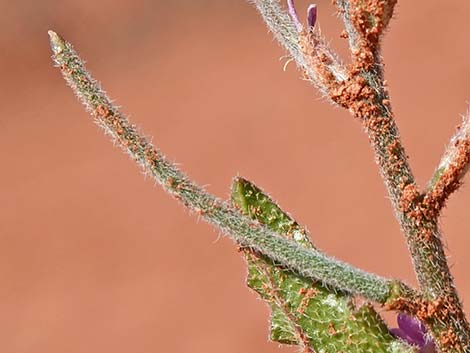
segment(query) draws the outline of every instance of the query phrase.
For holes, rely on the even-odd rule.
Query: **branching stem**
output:
[[[425,195],[420,193],[408,162],[404,148],[401,142],[383,77],[383,68],[380,52],[380,37],[370,34],[381,33],[386,26],[378,15],[375,24],[368,28],[363,19],[373,13],[381,14],[385,11],[377,11],[377,4],[382,3],[383,8],[390,7],[390,12],[384,18],[388,21],[392,15],[396,1],[390,0],[367,2],[356,0],[343,0],[338,2],[350,38],[353,60],[350,81],[338,98],[342,104],[361,120],[374,150],[379,168],[386,185],[396,216],[405,235],[421,290],[433,310],[419,310],[415,314],[430,326],[441,351],[470,351],[469,327],[449,269],[438,225],[438,209],[448,193],[455,188],[456,179],[460,177],[468,161],[468,145],[462,144],[463,148],[459,149],[457,167],[445,170],[456,176],[448,178],[441,177],[431,192]],[[436,198],[433,192],[437,187],[439,194]],[[350,92],[359,92],[356,96]]]
[[[405,235],[420,286],[421,292],[417,294],[400,282],[382,278],[355,268],[315,250],[306,249],[242,215],[227,203],[211,195],[190,180],[163,156],[160,151],[150,144],[116,108],[88,73],[72,47],[54,32],[50,32],[54,59],[66,80],[98,124],[134,159],[161,184],[163,188],[189,208],[230,236],[239,244],[261,253],[304,276],[387,305],[392,309],[408,311],[428,325],[441,352],[470,352],[470,330],[449,269],[438,225],[440,212],[449,195],[459,187],[470,163],[470,123],[468,117],[451,141],[435,174],[425,192],[420,192],[410,167],[392,111],[389,97],[383,75],[383,65],[381,59],[380,40],[392,16],[397,0],[335,0],[337,7],[344,22],[352,56],[352,63],[347,70],[314,26],[317,10],[310,15],[308,30],[304,30],[297,17],[293,3],[289,0],[289,13],[282,9],[279,0],[252,0],[270,29],[303,71],[308,79],[316,85],[323,94],[339,105],[348,109],[362,124],[372,145],[380,171],[386,185],[396,217]]]
[[[349,40],[352,62],[345,79],[339,79],[333,75],[327,64],[319,71],[320,58],[326,58],[327,63],[332,61],[325,55],[321,55],[314,35],[301,33],[297,36],[287,36],[275,19],[283,14],[278,0],[254,0],[255,4],[272,32],[291,53],[293,58],[309,77],[314,73],[314,79],[321,91],[337,104],[346,108],[363,124],[375,153],[377,163],[389,194],[396,217],[405,235],[419,283],[426,303],[415,303],[414,314],[429,325],[441,352],[470,351],[469,327],[449,269],[438,225],[439,212],[449,194],[457,188],[468,167],[470,156],[470,143],[467,126],[462,130],[458,145],[451,145],[426,194],[420,192],[408,162],[407,158],[392,111],[389,97],[383,75],[380,45],[381,38],[392,17],[397,0],[335,0],[338,11],[345,24],[345,35]],[[289,25],[295,30],[295,24]]]
[[[322,94],[328,96],[328,87],[326,77],[334,81],[342,81],[346,79],[346,70],[326,41],[321,35],[319,30],[311,28],[303,29],[297,17],[292,1],[289,2],[289,8],[290,14],[281,7],[279,0],[252,0],[255,6],[270,30],[283,47],[288,51],[298,66],[305,74],[306,79],[316,86]],[[302,39],[308,37],[315,40],[310,43]],[[316,7],[315,9],[315,19],[316,17]],[[308,14],[313,16],[313,12]],[[312,65],[312,60],[316,63]]]

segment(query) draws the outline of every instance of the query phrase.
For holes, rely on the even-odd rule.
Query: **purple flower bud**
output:
[[[295,7],[294,0],[287,0],[288,10],[289,13],[295,25],[298,32],[301,32],[303,29],[303,27],[300,21],[299,20]]]
[[[315,26],[315,25],[317,17],[317,8],[316,4],[310,4],[307,11],[307,24],[310,30],[311,29]]]
[[[390,330],[393,335],[403,340],[408,343],[419,347],[419,353],[436,353],[436,350],[433,339],[428,335],[426,328],[422,322],[415,318],[403,313],[399,313],[397,317],[398,328],[394,328]]]

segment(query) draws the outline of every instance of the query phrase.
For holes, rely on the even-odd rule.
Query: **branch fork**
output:
[[[308,74],[314,72],[312,80],[333,102],[347,109],[361,121],[376,155],[376,160],[388,191],[398,221],[405,235],[424,299],[420,302],[417,298],[413,307],[408,305],[406,309],[423,318],[436,338],[438,348],[443,352],[451,352],[470,351],[469,326],[462,309],[447,262],[438,226],[438,216],[450,194],[459,188],[462,179],[468,169],[470,154],[469,124],[467,119],[450,144],[427,190],[420,192],[410,168],[393,115],[383,73],[380,43],[392,17],[397,0],[336,0],[335,4],[345,24],[345,32],[342,36],[348,39],[351,52],[352,62],[348,69],[338,65],[339,59],[318,34],[301,32],[299,36],[300,51],[303,55],[299,66]],[[423,306],[434,310],[422,310]],[[442,325],[444,318],[448,325]],[[338,70],[341,75],[335,75]]]
[[[351,53],[351,63],[347,68],[327,43],[317,25],[317,5],[308,6],[305,28],[299,19],[293,0],[287,0],[287,12],[278,0],[252,0],[270,29],[308,79],[336,104],[347,109],[361,122],[375,153],[375,157],[386,186],[395,214],[407,241],[420,287],[417,291],[399,281],[385,278],[360,270],[326,255],[315,248],[306,248],[244,215],[230,204],[215,197],[190,180],[141,134],[113,104],[88,72],[70,44],[53,32],[49,32],[54,61],[61,70],[63,76],[100,127],[168,192],[191,210],[232,238],[242,247],[263,255],[300,275],[354,295],[359,295],[383,305],[388,309],[407,312],[425,323],[433,337],[437,348],[442,353],[470,352],[470,330],[448,266],[438,225],[440,213],[450,195],[459,188],[470,164],[470,118],[466,116],[460,128],[451,140],[434,175],[424,191],[420,191],[412,174],[393,114],[383,74],[380,43],[392,17],[397,0],[336,0],[335,4],[345,25],[343,37],[348,39]]]

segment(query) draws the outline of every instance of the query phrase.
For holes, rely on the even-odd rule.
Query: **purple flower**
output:
[[[298,32],[300,32],[304,29],[298,17],[294,2],[294,0],[287,0],[288,11],[295,25]],[[309,30],[313,29],[315,25],[317,17],[317,8],[315,4],[312,4],[308,7],[307,12],[307,25]]]
[[[394,328],[390,330],[393,335],[403,340],[408,343],[419,347],[419,353],[435,353],[436,351],[435,345],[432,337],[427,334],[426,328],[422,322],[415,318],[403,313],[399,313],[397,317],[398,328]]]
[[[309,27],[309,28],[313,28],[315,25],[317,17],[317,9],[316,4],[310,4],[307,10],[307,23]]]
[[[299,33],[300,32],[301,32],[303,28],[303,27],[298,17],[297,12],[295,8],[294,0],[287,0],[288,10],[291,17]]]

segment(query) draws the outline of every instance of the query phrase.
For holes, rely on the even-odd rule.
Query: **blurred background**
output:
[[[47,31],[52,28],[74,44],[97,80],[171,160],[177,161],[190,176],[219,196],[227,199],[232,176],[241,175],[257,183],[312,232],[315,243],[326,252],[362,268],[416,284],[403,239],[393,214],[365,135],[348,113],[325,103],[291,63],[284,72],[284,52],[273,40],[252,6],[244,1],[189,0],[86,0],[0,1],[0,98],[0,158],[3,164],[0,181],[0,350],[5,353],[182,352],[278,352],[278,345],[267,341],[269,309],[245,285],[246,265],[232,242],[192,216],[141,173],[129,158],[114,148],[80,106],[51,63]],[[428,181],[470,98],[470,50],[467,1],[399,1],[397,15],[384,42],[386,73],[401,134],[420,186]],[[470,301],[467,248],[470,243],[470,189],[465,186],[448,202],[442,225],[453,271],[464,302]],[[347,61],[346,43],[338,37],[343,27],[329,1],[318,0],[320,27]],[[303,14],[308,2],[297,0],[297,8]],[[293,352],[297,349],[285,347],[280,351]]]

